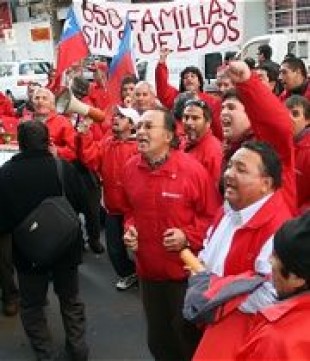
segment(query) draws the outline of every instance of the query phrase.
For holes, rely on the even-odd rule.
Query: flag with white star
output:
[[[73,64],[79,61],[87,56],[89,52],[88,47],[85,40],[82,32],[74,12],[73,7],[70,7],[67,14],[67,17],[64,24],[62,33],[58,47],[57,74],[60,75]]]

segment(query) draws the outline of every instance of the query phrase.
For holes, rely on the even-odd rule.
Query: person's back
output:
[[[84,339],[85,323],[84,304],[78,300],[78,274],[77,267],[81,260],[81,231],[64,252],[48,267],[38,267],[18,248],[13,239],[13,257],[17,272],[20,290],[21,304],[21,317],[23,325],[38,360],[51,360],[53,356],[53,349],[43,310],[49,281],[53,279],[55,291],[59,299],[62,317],[66,333],[66,347],[73,360],[87,361],[88,349]],[[42,122],[31,121],[19,124],[18,137],[20,152],[0,168],[0,234],[12,233],[28,214],[38,206],[42,201],[51,196],[58,196],[62,194],[61,182],[58,176],[55,160],[49,150],[49,136],[47,128]],[[85,205],[84,189],[72,165],[62,160],[63,180],[65,194],[76,212],[83,212]]]

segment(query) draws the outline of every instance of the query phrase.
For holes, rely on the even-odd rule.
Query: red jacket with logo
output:
[[[310,295],[308,291],[307,293],[302,294],[291,297],[283,301],[261,310],[257,316],[250,331],[243,345],[237,354],[236,361],[308,361],[310,357],[310,340],[309,336],[310,322]]]
[[[305,128],[297,138],[295,138],[295,148],[296,170],[297,191],[298,209],[298,213],[300,214],[310,209],[310,128]]]
[[[69,119],[62,115],[52,112],[48,118],[45,123],[48,128],[51,142],[55,145],[57,149],[57,153],[59,157],[69,161],[76,159],[75,144],[75,131]]]
[[[180,151],[171,151],[168,160],[156,169],[152,170],[140,154],[134,157],[126,164],[124,176],[124,189],[128,202],[128,207],[126,215],[127,225],[134,224],[138,233],[138,249],[136,253],[136,259],[137,271],[140,277],[151,280],[179,280],[187,278],[187,274],[184,269],[184,265],[177,252],[167,252],[163,244],[163,233],[169,228],[180,228],[186,235],[193,252],[197,253],[202,248],[202,241],[206,231],[212,220],[219,203],[218,197],[211,180],[202,165],[190,156]]]
[[[124,193],[122,192],[123,186],[123,173],[125,164],[133,155],[137,153],[137,147],[135,139],[119,140],[113,137],[109,137],[101,142],[94,142],[91,134],[86,134],[84,135],[79,135],[81,142],[80,160],[88,167],[92,170],[98,173],[101,178],[103,183],[104,201],[105,207],[110,214],[123,214],[125,206]]]
[[[178,96],[179,92],[176,88],[168,84],[168,69],[165,63],[158,63],[155,72],[156,86],[157,96],[160,101],[166,108],[171,109],[173,108],[175,98]],[[212,110],[212,119],[211,128],[215,136],[221,140],[223,139],[222,128],[220,120],[221,102],[219,99],[209,94],[201,91],[198,95],[200,99],[204,101]]]

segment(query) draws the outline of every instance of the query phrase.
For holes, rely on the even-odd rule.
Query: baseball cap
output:
[[[135,125],[138,123],[140,116],[138,112],[135,109],[131,108],[126,108],[118,106],[116,106],[116,108],[118,112],[119,113],[125,117],[130,119]]]

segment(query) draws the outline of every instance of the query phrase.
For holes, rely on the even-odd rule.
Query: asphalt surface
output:
[[[106,253],[98,256],[89,251],[85,253],[84,263],[80,268],[81,297],[86,306],[87,324],[87,338],[90,348],[90,361],[96,361],[105,360],[109,361],[118,360],[126,361],[143,360],[147,361],[152,359],[147,349],[145,325],[138,287],[123,291],[117,291],[114,286],[116,277],[110,264]],[[0,361],[33,361],[35,358],[29,345],[28,340],[22,328],[19,316],[9,318],[0,314]],[[64,333],[58,306],[58,302],[53,292],[52,286],[49,288],[49,304],[46,309],[49,324],[55,347],[59,355],[59,361],[67,360],[64,353]]]

